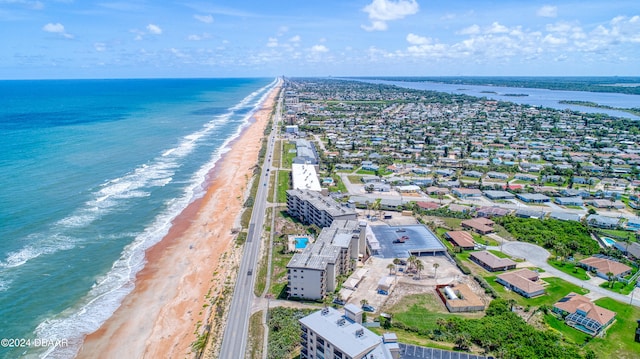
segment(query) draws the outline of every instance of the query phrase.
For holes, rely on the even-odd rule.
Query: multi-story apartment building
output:
[[[289,215],[300,220],[303,224],[314,224],[321,228],[325,227],[329,227],[334,220],[355,220],[357,217],[355,210],[341,205],[330,197],[314,191],[293,189],[287,191],[287,205]]]
[[[301,358],[306,359],[362,359],[366,358],[387,359],[398,359],[400,355],[400,350],[395,333],[388,333],[380,336],[362,326],[362,310],[353,304],[346,304],[344,315],[335,309],[327,307],[300,319],[301,329]]]
[[[336,278],[340,275],[347,274],[355,269],[357,261],[366,254],[366,223],[352,220],[335,220],[329,228],[324,228],[314,243],[309,244],[301,253],[296,253],[289,262],[287,266],[288,276],[288,285],[287,292],[289,296],[310,299],[322,299],[327,293],[335,290],[337,286]]]

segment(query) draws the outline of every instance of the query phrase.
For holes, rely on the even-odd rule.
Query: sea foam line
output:
[[[31,239],[29,244],[18,250],[8,253],[4,260],[0,262],[0,269],[18,267],[42,255],[52,254],[62,250],[67,250],[73,248],[72,240],[59,241],[54,239],[69,229],[85,227],[119,206],[125,200],[149,196],[150,192],[143,190],[153,187],[165,186],[171,182],[181,159],[192,153],[200,140],[211,133],[220,126],[228,122],[237,110],[243,108],[259,93],[264,89],[260,89],[247,96],[238,104],[233,106],[225,113],[218,116],[204,125],[200,130],[184,136],[176,147],[163,151],[162,155],[153,160],[152,164],[142,164],[130,173],[118,178],[113,179],[103,184],[99,190],[93,193],[94,198],[86,202],[84,206],[69,216],[60,220],[49,230],[53,233],[42,233],[37,240]]]
[[[251,94],[252,99],[261,93],[266,92],[254,105],[253,109],[244,116],[242,123],[233,135],[226,139],[224,143],[213,153],[209,161],[202,166],[191,178],[189,186],[184,189],[182,196],[171,201],[167,209],[157,216],[155,220],[123,250],[121,257],[114,263],[110,271],[100,279],[82,300],[84,304],[78,308],[71,308],[57,316],[46,320],[37,327],[35,332],[38,338],[57,339],[66,339],[69,345],[65,347],[50,348],[42,354],[42,358],[71,358],[75,356],[82,344],[84,336],[97,330],[115,311],[120,305],[122,301],[134,288],[135,275],[145,266],[145,251],[160,241],[168,232],[174,219],[193,201],[203,196],[206,190],[203,186],[207,180],[207,176],[216,165],[221,157],[230,150],[230,145],[250,122],[251,117],[262,105],[270,91],[277,84],[277,80],[257,91]]]

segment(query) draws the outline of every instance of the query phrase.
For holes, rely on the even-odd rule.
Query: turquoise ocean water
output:
[[[275,83],[274,79],[165,79],[161,80],[98,80],[0,81],[0,338],[31,339],[30,346],[8,348],[0,346],[0,358],[33,357],[64,358],[73,357],[83,335],[94,331],[112,314],[126,294],[133,290],[135,274],[144,266],[144,251],[157,242],[167,233],[172,219],[193,200],[202,196],[207,175]],[[36,339],[65,341],[63,347],[52,349],[49,342],[43,347],[36,347]]]

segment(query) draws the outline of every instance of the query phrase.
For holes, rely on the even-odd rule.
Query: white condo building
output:
[[[287,205],[289,215],[300,220],[303,224],[314,224],[321,228],[329,227],[334,220],[354,220],[358,217],[354,209],[343,206],[330,197],[318,192],[310,190],[305,190],[293,189],[287,191]]]
[[[345,315],[341,314],[338,310],[328,307],[300,319],[301,329],[301,358],[306,359],[367,359],[371,358],[380,359],[398,359],[400,355],[400,350],[395,333],[389,333],[379,336],[362,326],[362,310],[353,304],[348,304],[344,307]]]
[[[300,253],[296,253],[289,262],[287,266],[288,282],[287,292],[289,297],[295,297],[315,300],[323,298],[326,294],[335,290],[337,286],[337,277],[353,271],[359,258],[366,254],[366,223],[353,220],[335,220],[329,228],[324,228],[314,243],[310,244]]]

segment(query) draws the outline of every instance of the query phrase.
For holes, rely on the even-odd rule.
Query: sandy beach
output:
[[[191,344],[196,340],[196,329],[199,323],[206,323],[206,313],[211,301],[206,297],[215,297],[227,276],[233,269],[233,235],[230,230],[236,225],[253,168],[257,161],[262,138],[275,100],[278,87],[271,92],[259,111],[255,113],[251,123],[231,145],[231,150],[224,155],[210,174],[210,180],[206,195],[188,206],[174,221],[171,230],[163,240],[146,253],[147,265],[136,277],[135,288],[125,299],[113,316],[103,324],[99,330],[87,336],[77,358],[183,358],[192,356]]]

